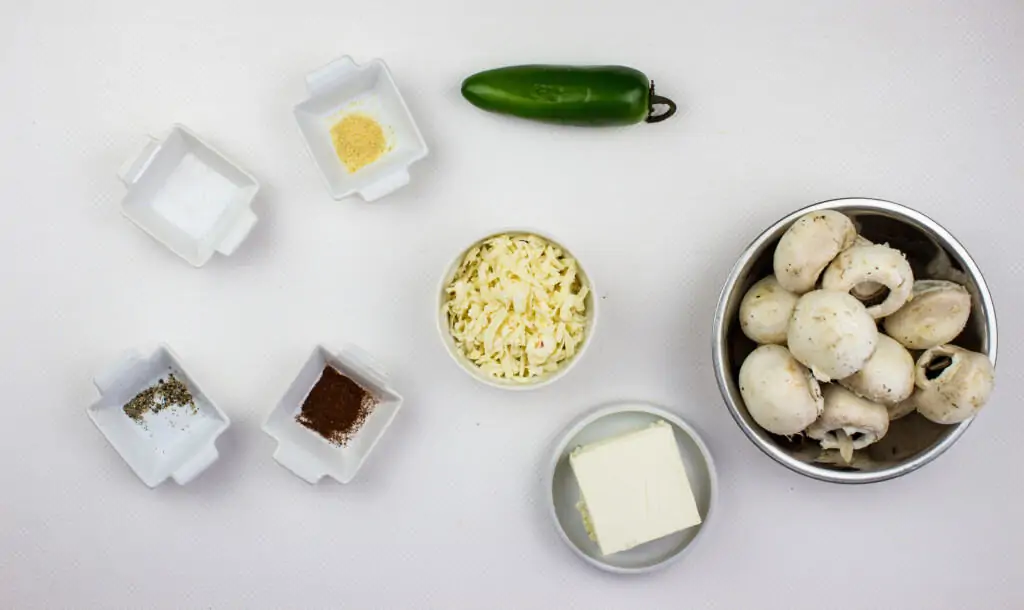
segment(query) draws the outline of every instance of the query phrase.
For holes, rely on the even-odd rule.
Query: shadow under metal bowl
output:
[[[738,311],[742,298],[753,283],[773,273],[773,257],[776,244],[791,224],[804,214],[827,209],[841,211],[853,219],[860,234],[875,243],[886,243],[906,254],[917,279],[950,279],[964,285],[972,295],[972,311],[966,328],[953,343],[964,348],[985,353],[995,365],[997,353],[997,324],[991,295],[980,271],[963,246],[945,229],[927,216],[899,204],[877,199],[849,198],[821,202],[796,211],[775,223],[754,240],[742,254],[725,283],[715,315],[713,337],[713,359],[718,385],[732,416],[749,439],[762,451],[777,462],[796,472],[819,480],[837,483],[867,483],[888,480],[914,471],[937,458],[958,440],[969,426],[971,419],[955,425],[936,424],[915,413],[892,422],[888,433],[882,440],[856,453],[851,465],[831,457],[836,451],[823,453],[817,442],[802,436],[788,438],[768,433],[755,423],[744,405],[737,382],[741,363],[756,345],[743,334],[738,323]]]

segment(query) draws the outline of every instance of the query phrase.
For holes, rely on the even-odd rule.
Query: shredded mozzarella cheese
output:
[[[574,355],[583,343],[587,317],[585,302],[589,287],[578,271],[577,262],[558,247],[536,235],[501,235],[487,240],[467,252],[447,289],[446,309],[449,329],[458,349],[486,374],[494,378],[522,382],[553,372]]]

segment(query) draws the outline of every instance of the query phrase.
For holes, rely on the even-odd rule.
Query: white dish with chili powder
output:
[[[448,353],[459,366],[477,380],[497,388],[512,390],[537,389],[558,380],[578,363],[592,341],[598,314],[593,282],[572,253],[554,239],[531,230],[508,230],[489,235],[466,248],[449,266],[441,280],[438,293],[438,329]]]
[[[320,345],[315,349],[264,424],[263,431],[274,439],[278,445],[273,456],[278,463],[306,482],[314,484],[326,476],[346,484],[354,478],[399,411],[403,399],[390,385],[387,375],[370,355],[354,345],[347,345],[338,351]],[[366,416],[343,442],[332,442],[296,419],[302,412],[304,403],[319,382],[326,367],[330,367],[362,388],[372,399],[372,408]]]
[[[344,56],[307,75],[309,98],[294,108],[294,114],[308,150],[324,179],[330,193],[337,200],[357,194],[366,201],[372,201],[391,193],[410,182],[409,166],[427,156],[429,150],[386,64],[380,59],[375,59],[364,65],[359,65],[350,57]]]

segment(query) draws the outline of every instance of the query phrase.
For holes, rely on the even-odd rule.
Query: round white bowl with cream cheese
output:
[[[717,475],[712,456],[696,430],[676,415],[658,406],[642,401],[622,401],[604,405],[584,415],[568,425],[555,442],[547,468],[544,483],[549,515],[558,535],[576,555],[594,567],[617,574],[647,573],[667,566],[692,550],[698,540],[706,535],[717,501]],[[571,462],[574,451],[606,442],[644,429],[663,421],[671,428],[686,475],[687,482],[699,519],[698,523],[626,550],[606,555],[601,552],[601,545],[593,538],[580,510],[583,493]],[[599,524],[592,522],[596,530],[600,530]],[[652,497],[658,496],[653,489]]]

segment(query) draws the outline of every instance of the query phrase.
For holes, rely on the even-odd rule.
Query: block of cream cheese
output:
[[[646,428],[577,448],[570,454],[570,463],[581,490],[580,511],[591,537],[597,542],[603,555],[617,553],[699,524],[701,520],[680,454],[672,428],[667,422],[661,420]]]

